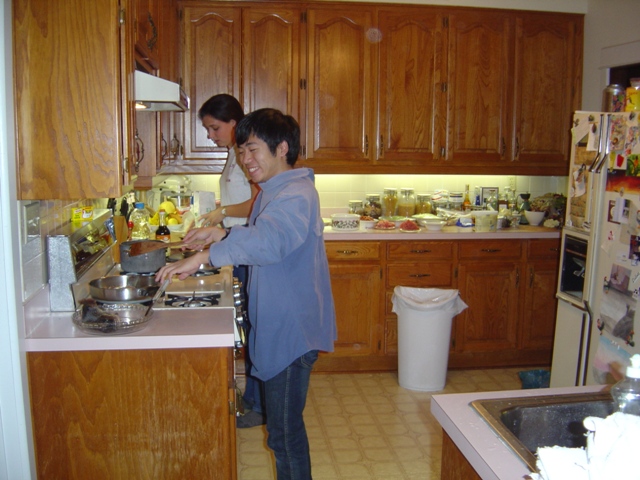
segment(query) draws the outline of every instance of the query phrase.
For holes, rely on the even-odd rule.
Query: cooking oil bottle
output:
[[[131,234],[131,240],[147,240],[150,238],[149,215],[148,211],[147,211],[143,202],[136,202],[134,206],[135,208],[131,214],[130,219],[133,223],[133,228]]]

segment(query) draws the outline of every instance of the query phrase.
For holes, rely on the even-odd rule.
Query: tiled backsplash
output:
[[[501,190],[506,186],[515,186],[517,193],[529,192],[534,197],[550,192],[567,194],[567,177],[483,176],[434,175],[317,175],[316,186],[320,194],[321,206],[325,208],[346,208],[349,200],[365,199],[367,193],[381,193],[385,187],[414,188],[417,193],[429,193],[442,189],[453,191],[463,191],[467,183],[472,189],[476,186],[497,187]],[[96,207],[105,208],[107,199],[70,201],[50,200],[35,202],[20,202],[22,267],[23,271],[23,300],[26,300],[48,282],[45,248],[46,236],[68,222],[73,208],[92,205]],[[219,175],[191,175],[191,191],[214,191],[219,199]],[[164,179],[158,178],[158,183]]]

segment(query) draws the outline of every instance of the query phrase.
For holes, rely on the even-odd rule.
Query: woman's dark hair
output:
[[[208,99],[201,107],[198,112],[199,119],[202,120],[204,116],[208,115],[220,121],[228,123],[232,120],[239,122],[244,116],[244,112],[238,100],[231,95],[225,94],[217,94]]]
[[[300,128],[297,121],[291,116],[283,114],[280,110],[269,108],[263,108],[252,112],[246,115],[236,126],[235,132],[237,144],[240,146],[246,142],[251,133],[266,143],[272,155],[276,154],[277,146],[285,140],[288,145],[288,152],[286,156],[287,163],[292,166],[296,163],[300,149]]]

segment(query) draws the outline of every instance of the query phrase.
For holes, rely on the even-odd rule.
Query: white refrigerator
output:
[[[565,224],[562,231],[562,247],[557,292],[558,302],[550,387],[613,383],[621,377],[632,353],[640,353],[634,337],[640,287],[640,139],[637,112],[622,112],[618,113],[577,111],[574,115],[572,129],[572,148]]]

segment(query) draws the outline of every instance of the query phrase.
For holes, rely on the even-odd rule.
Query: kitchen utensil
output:
[[[162,284],[155,294],[152,300],[145,313],[145,316],[148,315],[152,307],[165,291],[171,280],[170,278],[167,278]]]
[[[118,275],[106,276],[89,281],[90,294],[93,299],[103,302],[141,302],[148,301],[157,292],[159,285],[155,280],[154,276],[133,274],[128,274],[124,275]]]
[[[141,241],[131,245],[129,249],[129,256],[132,257],[150,253],[160,249],[163,249],[169,247],[175,247],[184,245],[184,241],[171,242],[145,241]]]
[[[128,241],[120,245],[120,262],[121,270],[126,273],[154,273],[166,264],[166,252],[164,248],[158,248],[157,250],[143,254],[132,256],[128,253],[131,246],[144,241]],[[164,242],[154,241],[163,247],[169,245]],[[149,242],[148,240],[143,242]]]
[[[137,304],[125,304],[121,303],[105,304],[98,305],[95,300],[90,299],[81,301],[82,307],[75,311],[72,317],[72,320],[76,327],[87,333],[94,334],[119,334],[130,333],[142,329],[148,322],[152,315],[147,314],[149,309],[145,305]]]

